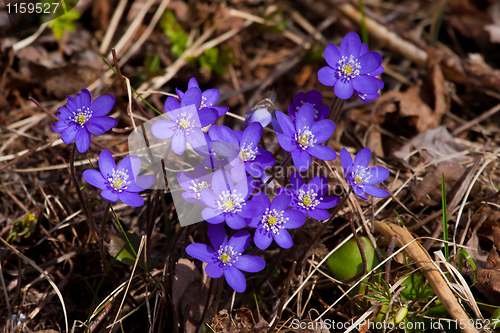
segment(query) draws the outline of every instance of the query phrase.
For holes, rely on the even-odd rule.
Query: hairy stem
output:
[[[107,219],[111,204],[110,202],[107,202],[104,210],[104,214],[101,222],[100,229],[100,245],[101,265],[104,270],[108,265],[104,251],[104,239],[105,227],[107,220]]]

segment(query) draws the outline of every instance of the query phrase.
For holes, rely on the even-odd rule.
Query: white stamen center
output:
[[[360,72],[361,66],[357,59],[353,59],[355,58],[352,54],[349,59],[345,56],[342,56],[342,59],[338,61],[338,65],[337,70],[341,78],[347,79],[348,81],[358,76]]]
[[[205,181],[195,182],[195,180],[192,180],[191,182],[191,186],[189,187],[194,193],[195,191],[195,196],[193,196],[197,199],[200,199],[201,197],[201,191],[203,188],[207,188],[211,189],[211,185]]]
[[[232,266],[238,259],[241,254],[234,251],[232,247],[227,245],[223,246],[221,245],[220,249],[217,252],[217,260],[225,266]]]
[[[113,190],[117,191],[121,193],[122,191],[127,189],[127,187],[131,182],[132,181],[127,181],[129,177],[128,173],[127,175],[128,170],[123,171],[113,170],[112,176],[107,179]]]
[[[207,98],[202,96],[202,99],[199,110],[200,110],[205,107],[210,107],[214,104],[210,103],[206,104]]]
[[[180,116],[175,122],[176,122],[177,126],[180,130],[184,130],[188,135],[194,126],[194,120],[190,119],[193,117],[193,113],[187,114],[184,111]]]
[[[299,190],[298,203],[298,205],[307,210],[311,210],[315,208],[320,202],[324,198],[320,198],[318,201],[316,198],[319,194],[313,191],[315,190],[310,189],[310,190],[306,192],[303,190]]]
[[[245,162],[248,161],[253,161],[256,157],[257,152],[257,148],[256,146],[254,150],[252,150],[251,145],[247,145],[249,146],[243,147],[241,149],[239,155],[240,159]]]
[[[361,166],[357,165],[356,169],[353,174],[353,177],[356,184],[358,184],[363,185],[367,183],[372,176],[367,172],[367,168],[365,168]]]
[[[268,231],[272,231],[274,235],[275,234],[279,234],[280,230],[284,228],[285,223],[290,219],[288,218],[284,218],[283,215],[284,211],[278,212],[274,209],[272,211],[268,208],[267,208],[263,216],[261,221],[262,225],[262,227]]]
[[[295,139],[301,148],[304,150],[308,148],[313,147],[317,140],[314,139],[314,135],[313,134],[309,129],[309,127],[305,126],[302,130],[298,130],[298,133],[295,134]]]
[[[242,206],[245,205],[245,200],[241,198],[241,194],[237,194],[233,189],[233,194],[229,191],[223,191],[221,195],[219,195],[219,199],[217,202],[218,209],[226,213],[235,213],[241,211]]]
[[[92,112],[88,107],[84,107],[81,109],[77,109],[77,112],[72,112],[73,116],[73,117],[68,118],[71,120],[82,127],[83,127],[86,122],[92,117]]]

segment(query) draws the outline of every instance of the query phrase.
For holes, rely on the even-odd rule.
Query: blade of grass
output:
[[[445,186],[445,180],[444,173],[442,173],[442,210],[443,230],[444,248],[444,254],[447,261],[449,261],[449,254],[448,235],[448,230],[447,209],[446,193]]]
[[[161,115],[163,114],[159,111],[142,97],[142,95],[137,92],[132,86],[131,89],[131,90],[149,107],[154,110],[157,114]],[[103,58],[100,58],[107,64],[110,69],[114,71],[114,73],[118,75],[118,74],[115,68]]]
[[[368,34],[365,19],[364,5],[363,0],[359,0],[358,2],[361,15],[361,30],[362,34],[361,39],[364,44],[368,45]]]
[[[473,285],[476,283],[477,279],[477,269],[476,265],[473,260],[465,249],[460,249],[459,254],[459,265],[458,269],[460,273],[462,273],[463,265],[463,260],[461,260],[465,257],[469,263],[472,268],[474,272],[474,280]]]

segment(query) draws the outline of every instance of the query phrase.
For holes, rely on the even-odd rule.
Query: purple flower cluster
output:
[[[362,43],[358,35],[354,32],[350,32],[344,38],[341,43],[340,48],[333,44],[329,44],[325,49],[324,55],[328,66],[321,68],[318,72],[318,78],[321,83],[327,86],[333,86],[336,96],[342,99],[348,99],[352,96],[354,92],[364,101],[378,97],[377,91],[384,86],[374,76],[379,75],[383,72],[381,55],[377,52],[368,52],[368,47]]]
[[[326,220],[331,217],[330,209],[338,205],[340,200],[335,196],[328,196],[328,179],[320,174],[306,183],[299,172],[291,172],[289,183],[283,184],[275,178],[263,193],[264,184],[272,177],[265,170],[276,169],[274,155],[285,152],[284,162],[292,161],[297,171],[304,172],[310,169],[313,158],[325,161],[335,160],[338,154],[326,144],[335,130],[335,123],[328,119],[331,109],[322,103],[321,93],[316,90],[297,93],[288,108],[288,115],[278,110],[271,113],[264,107],[248,113],[242,130],[234,130],[224,125],[215,125],[217,119],[227,113],[228,107],[215,106],[221,96],[218,89],[201,90],[197,80],[192,77],[185,92],[176,88],[177,98],[168,97],[165,102],[165,116],[151,126],[152,135],[161,140],[171,140],[170,146],[175,155],[182,156],[189,147],[204,159],[189,172],[182,171],[177,174],[177,180],[183,191],[182,197],[185,201],[203,207],[201,215],[208,224],[208,234],[213,248],[197,242],[186,247],[186,253],[208,264],[205,269],[208,276],[218,278],[224,276],[229,285],[238,293],[246,290],[246,280],[242,271],[254,273],[264,270],[265,260],[255,255],[244,255],[252,240],[257,249],[266,250],[274,243],[287,250],[293,246],[293,230],[301,227],[307,219]],[[380,53],[370,51],[355,32],[345,35],[340,48],[330,43],[325,50],[325,60],[329,64],[318,72],[319,81],[325,85],[332,86],[337,97],[348,100],[353,94],[366,103],[379,97],[378,90],[383,89],[383,82],[376,77],[384,72]],[[59,108],[59,120],[53,127],[65,143],[75,142],[80,153],[87,151],[91,141],[90,134],[101,135],[116,125],[116,119],[107,116],[115,102],[114,96],[104,95],[92,101],[89,90],[83,89],[75,98],[69,97],[66,107]],[[86,170],[82,176],[88,183],[100,189],[102,198],[109,202],[120,201],[132,207],[144,205],[144,199],[138,194],[153,185],[155,177],[151,175],[140,175],[141,163],[139,157],[133,155],[126,157],[116,165],[110,152],[106,150],[99,155],[99,170]],[[389,194],[386,190],[373,186],[389,178],[389,171],[382,166],[369,167],[371,153],[368,148],[360,150],[353,161],[346,149],[342,148],[340,155],[346,181],[360,198],[367,199],[367,194],[377,197],[384,197]],[[263,135],[264,127],[272,122],[281,151],[264,149],[270,139]],[[224,222],[235,233],[228,241]],[[275,190],[275,194],[267,195]]]
[[[56,132],[61,134],[61,138],[64,143],[68,144],[74,141],[80,153],[84,153],[89,149],[91,141],[91,133],[95,135],[101,135],[112,128],[117,124],[117,119],[106,116],[114,106],[115,101],[115,97],[111,95],[101,95],[93,101],[89,90],[84,88],[75,98],[68,96],[66,107],[59,107],[58,122],[52,125],[52,129]]]

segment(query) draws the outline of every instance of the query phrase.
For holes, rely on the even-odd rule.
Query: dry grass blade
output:
[[[40,268],[37,264],[30,259],[24,255],[11,245],[2,238],[0,238],[0,241],[8,248],[12,251],[23,260],[33,267],[45,277],[56,293],[61,303],[63,311],[64,317],[65,322],[66,332],[69,332],[68,319],[67,311],[63,297],[57,286],[51,278],[46,274],[44,270]]]
[[[409,244],[405,251],[416,265],[421,268],[425,276],[438,298],[445,307],[451,316],[459,322],[469,322],[469,317],[457,300],[448,283],[442,276],[440,272],[433,263],[433,261],[428,253],[419,243],[415,242],[415,238],[405,229],[394,224],[377,221],[374,228],[388,238],[390,238],[394,235],[398,235],[397,245],[401,247]],[[479,332],[474,328],[466,326],[462,332],[469,333],[474,333]]]

